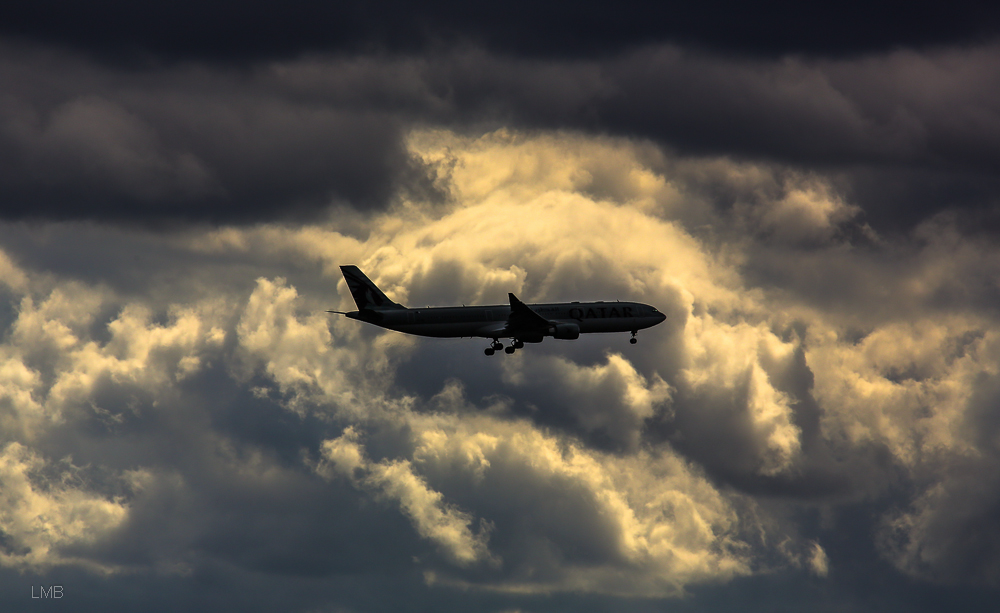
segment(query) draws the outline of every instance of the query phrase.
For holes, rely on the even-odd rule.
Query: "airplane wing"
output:
[[[511,310],[506,322],[494,322],[476,331],[478,335],[487,337],[494,336],[516,337],[521,338],[536,337],[540,339],[554,324],[529,308],[513,294],[508,293]]]
[[[540,332],[546,330],[552,325],[550,321],[541,316],[532,310],[516,297],[513,293],[508,293],[511,310],[506,326],[507,330],[513,333],[521,333]]]

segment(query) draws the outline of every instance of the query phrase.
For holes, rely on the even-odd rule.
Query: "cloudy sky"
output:
[[[11,8],[0,30],[0,610],[35,610],[41,587],[58,585],[73,611],[277,610],[339,613],[405,611],[545,612],[983,610],[998,597],[1000,557],[1000,9],[974,5],[924,12],[907,5],[778,3],[763,12],[747,4],[564,6],[438,2],[414,12],[409,3],[41,2]],[[484,357],[482,339],[418,339],[324,313],[354,307],[338,267],[356,263],[395,300],[411,306],[504,303],[510,290],[527,302],[628,299],[656,305],[668,318],[629,346],[627,333],[530,345],[513,356]]]

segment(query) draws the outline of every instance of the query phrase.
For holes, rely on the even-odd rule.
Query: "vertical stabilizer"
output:
[[[388,309],[401,309],[405,308],[389,299],[357,266],[349,265],[340,267],[349,288],[359,310]]]

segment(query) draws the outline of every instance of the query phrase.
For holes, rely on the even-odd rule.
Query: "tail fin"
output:
[[[384,309],[401,309],[406,308],[392,301],[356,266],[351,265],[347,266],[340,266],[350,291],[357,305],[359,310]]]

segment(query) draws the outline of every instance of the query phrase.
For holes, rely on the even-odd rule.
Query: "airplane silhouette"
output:
[[[525,304],[512,293],[508,293],[509,305],[408,308],[391,301],[357,266],[340,267],[359,310],[350,312],[328,311],[391,330],[428,337],[479,337],[492,339],[491,345],[485,349],[486,356],[502,349],[510,355],[527,343],[539,343],[546,336],[569,340],[577,339],[581,333],[612,332],[631,332],[630,343],[636,344],[636,331],[654,326],[665,320],[665,316],[652,306],[634,302],[585,302]],[[499,338],[511,338],[511,345],[504,347]]]

